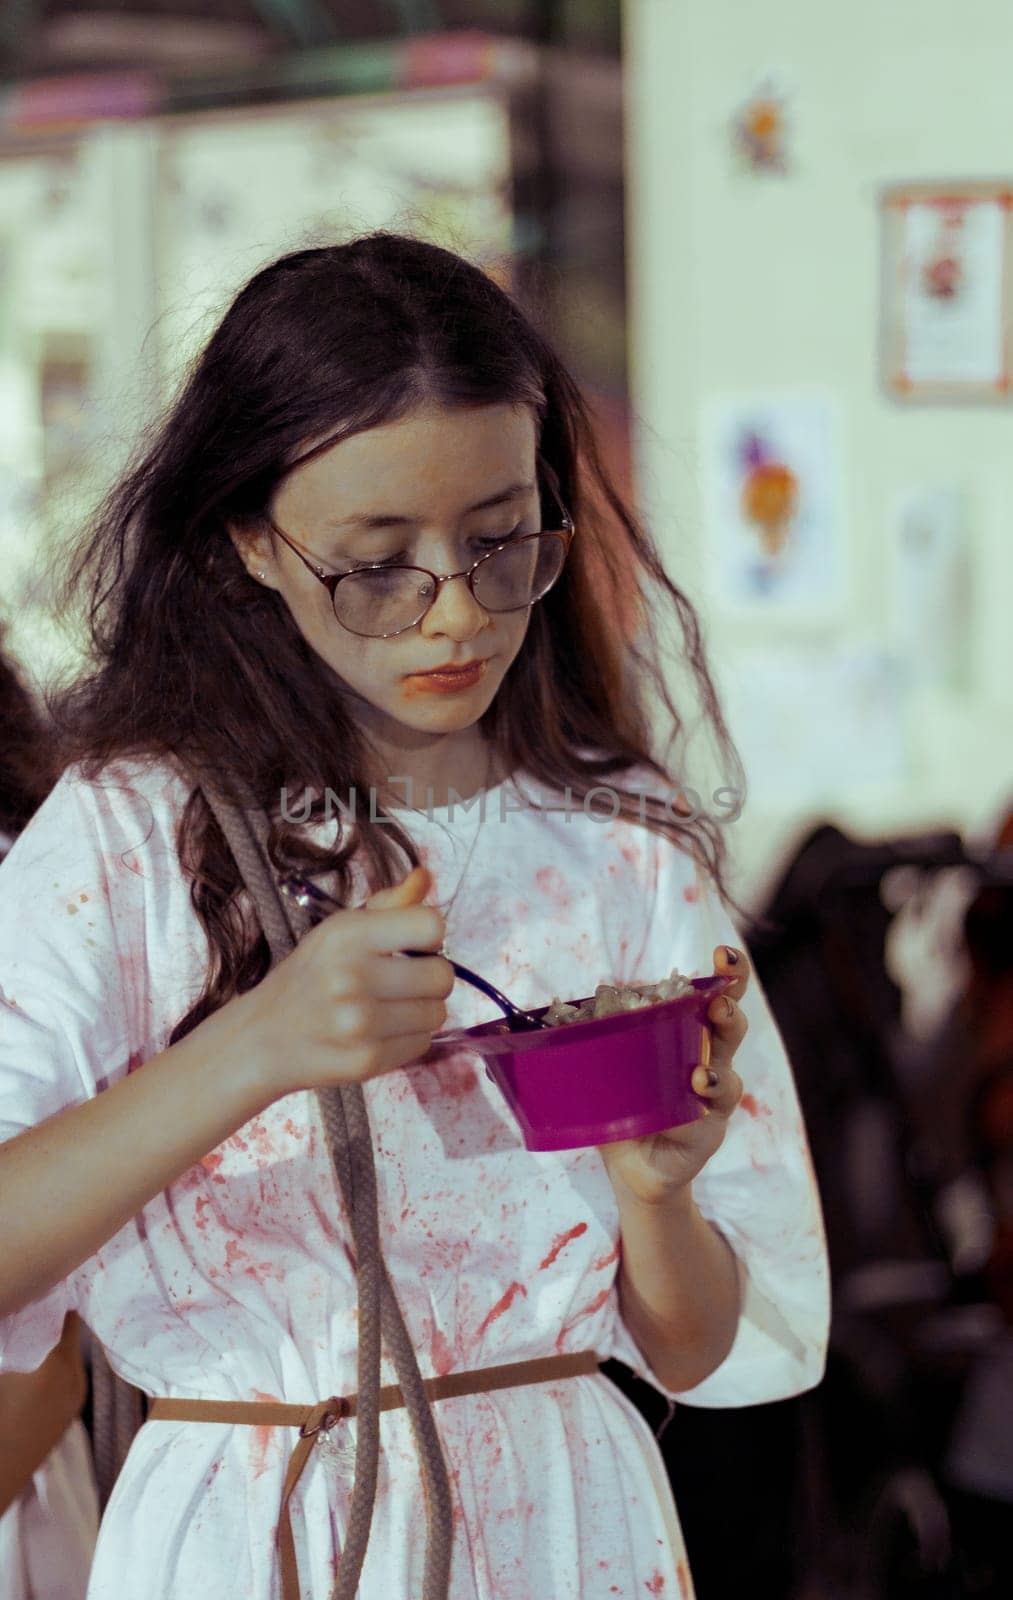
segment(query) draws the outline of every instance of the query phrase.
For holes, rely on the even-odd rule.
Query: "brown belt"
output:
[[[177,1420],[299,1427],[300,1436],[293,1449],[285,1478],[276,1540],[279,1553],[283,1600],[300,1600],[298,1573],[289,1509],[290,1498],[319,1435],[328,1434],[338,1421],[357,1414],[357,1396],[331,1396],[310,1406],[277,1402],[212,1401],[193,1399],[155,1398],[149,1405],[148,1420]],[[539,1383],[597,1372],[599,1363],[595,1352],[587,1351],[453,1373],[423,1381],[427,1398],[433,1400]],[[399,1385],[389,1385],[379,1390],[379,1411],[397,1409],[405,1404]]]

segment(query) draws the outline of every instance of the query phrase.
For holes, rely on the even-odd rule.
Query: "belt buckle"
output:
[[[318,1443],[329,1445],[333,1443],[329,1435],[338,1422],[349,1415],[349,1409],[347,1401],[344,1397],[332,1396],[324,1403],[319,1417],[311,1423],[313,1412],[299,1428],[301,1437],[308,1438],[319,1435]]]

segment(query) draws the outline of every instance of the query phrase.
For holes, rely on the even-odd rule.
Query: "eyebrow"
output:
[[[416,526],[420,519],[400,515],[379,513],[358,513],[326,523],[327,531],[336,531],[353,526],[368,530],[375,530],[396,526]],[[471,506],[463,515],[467,516],[480,511],[490,509],[530,493],[537,487],[533,481],[513,485]]]

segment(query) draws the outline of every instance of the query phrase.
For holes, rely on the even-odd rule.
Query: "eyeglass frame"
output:
[[[472,597],[484,610],[489,611],[474,591],[473,577],[477,568],[504,549],[549,534],[564,540],[563,564],[550,585],[537,599],[544,598],[561,575],[575,531],[575,525],[551,479],[556,476],[545,462],[541,464],[543,472],[562,514],[563,524],[559,529],[540,529],[530,534],[504,539],[502,543],[482,554],[470,567],[453,573],[441,575],[410,563],[399,564],[367,563],[342,573],[328,573],[308,557],[314,553],[304,550],[276,524],[268,512],[261,513],[269,527],[297,556],[329,592],[333,616],[340,626],[357,637],[385,639],[395,637],[420,623],[437,601],[443,584],[457,577],[465,577]],[[337,614],[334,597],[338,584],[344,579],[364,572],[401,570],[416,571],[430,578],[436,587],[424,611],[412,623],[386,634],[363,634],[349,627]],[[538,601],[530,600],[521,605],[489,613],[500,615],[527,608]]]

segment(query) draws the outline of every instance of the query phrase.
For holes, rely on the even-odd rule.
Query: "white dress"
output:
[[[751,1028],[736,1060],[748,1094],[693,1191],[701,1210],[718,1225],[740,1259],[744,1309],[733,1349],[717,1370],[685,1396],[670,1395],[647,1368],[618,1315],[618,1209],[597,1149],[531,1154],[495,1087],[468,1053],[399,1070],[365,1085],[377,1159],[382,1245],[425,1376],[589,1348],[623,1360],[672,1398],[707,1407],[752,1404],[797,1394],[820,1381],[828,1327],[828,1277],[821,1215],[790,1069],[757,979],[743,1001]],[[58,1340],[67,1307],[76,1307],[123,1377],[152,1395],[307,1403],[356,1388],[356,1311],[349,1234],[311,1093],[295,1092],[274,1103],[183,1174],[59,1286],[0,1324],[0,1368],[33,1369]],[[0,1140],[95,1094],[158,1053],[201,989],[207,950],[174,849],[174,831],[188,789],[168,764],[118,763],[93,783],[66,774],[0,866]],[[602,1374],[435,1403],[456,1497],[452,1600],[628,1600],[693,1594],[681,1536],[658,1446],[637,1410]],[[533,809],[510,782],[487,794],[484,825],[477,808],[404,814],[445,902],[454,889],[475,827],[482,829],[448,928],[447,947],[526,1006],[591,993],[597,981],[711,973],[714,946],[740,938],[685,852],[632,823]],[[189,1600],[200,1592],[276,1600],[281,1591],[272,1540],[295,1429],[156,1420],[138,1434],[102,1521],[87,1600]],[[420,1475],[405,1412],[382,1414],[380,1480],[360,1600],[418,1595],[426,1531]],[[344,1535],[353,1464],[349,1448],[311,1455],[291,1503],[303,1597],[327,1595]],[[488,1020],[496,1008],[461,983],[449,998],[447,1028]],[[564,800],[524,779],[525,796],[561,806]],[[371,889],[358,868],[356,902]]]
[[[99,1504],[88,1437],[81,1420],[75,1419],[33,1474],[32,1480],[0,1516],[0,1594],[4,1600],[84,1600],[99,1522]]]
[[[3,1600],[84,1600],[99,1523],[98,1495],[88,1437],[80,1418],[75,1418],[32,1475],[23,1490],[0,1515],[0,1595]],[[0,830],[0,860],[8,852],[16,836]]]

